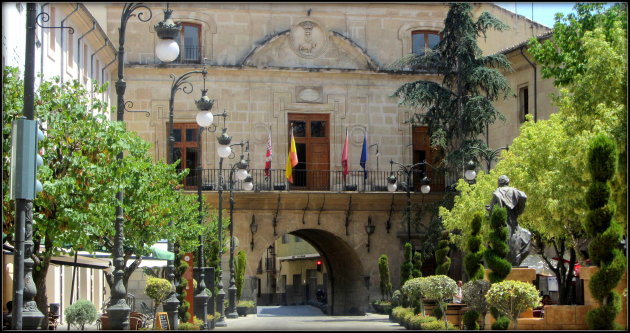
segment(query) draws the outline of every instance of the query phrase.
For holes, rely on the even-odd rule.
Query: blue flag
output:
[[[367,133],[364,134],[364,139],[362,149],[361,157],[360,161],[360,165],[364,170],[364,179],[368,179],[368,173],[366,168],[366,164],[368,157],[368,152],[367,137]]]

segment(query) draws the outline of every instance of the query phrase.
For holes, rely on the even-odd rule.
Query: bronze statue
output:
[[[493,197],[491,203],[487,208],[491,211],[496,204],[500,207],[505,207],[507,211],[507,223],[509,230],[509,245],[510,251],[506,259],[514,266],[519,266],[520,264],[530,252],[531,235],[530,231],[519,226],[517,222],[517,218],[524,210],[527,197],[525,193],[515,188],[508,186],[510,180],[505,174],[498,178],[498,187],[493,193]]]

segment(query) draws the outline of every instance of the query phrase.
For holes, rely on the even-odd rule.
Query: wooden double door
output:
[[[293,169],[293,182],[290,189],[328,191],[330,187],[330,123],[328,114],[306,114],[290,113],[288,116],[288,139],[290,148],[291,127],[293,127],[293,133],[295,140],[298,159],[298,164]]]

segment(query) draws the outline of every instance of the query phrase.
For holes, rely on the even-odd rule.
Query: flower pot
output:
[[[236,309],[239,316],[246,316],[249,312],[250,307],[238,306],[237,305]]]

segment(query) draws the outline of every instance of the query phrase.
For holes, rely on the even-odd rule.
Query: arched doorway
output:
[[[306,269],[299,277],[289,276],[279,276],[268,272],[278,272],[276,253],[274,244],[266,245],[267,253],[262,254],[263,271],[258,271],[268,278],[267,282],[268,288],[278,295],[265,300],[277,304],[296,304],[297,299],[308,300],[315,294],[315,288],[320,288],[324,291],[327,305],[326,313],[330,315],[364,315],[368,305],[368,291],[365,284],[364,269],[359,257],[353,248],[346,243],[343,239],[327,231],[318,229],[299,229],[286,233],[301,238],[318,251],[319,256],[305,259],[312,261],[312,268],[316,267],[316,261],[321,259],[322,269],[325,275],[324,279],[313,278],[315,274],[310,274]],[[301,293],[305,296],[301,298],[296,297]],[[286,237],[281,235],[276,241]],[[316,281],[323,282],[323,286]],[[287,284],[290,288],[284,289]]]

